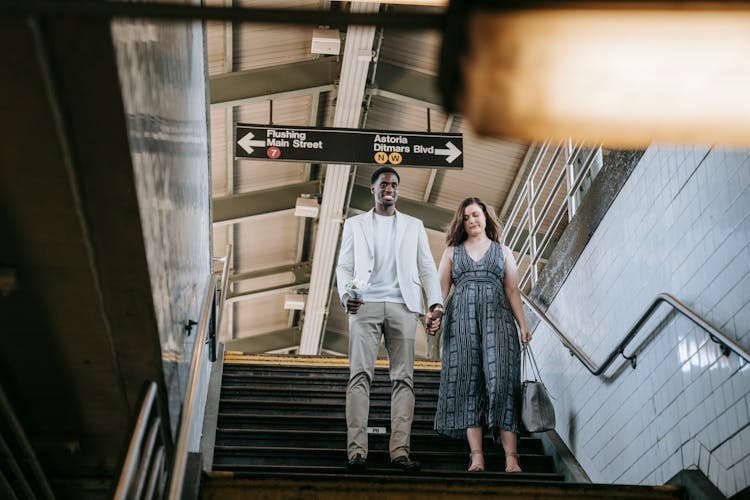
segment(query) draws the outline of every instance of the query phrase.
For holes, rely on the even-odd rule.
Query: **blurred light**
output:
[[[567,8],[511,11],[472,11],[469,16],[468,49],[459,61],[464,83],[457,96],[458,106],[478,133],[535,140],[554,138],[602,139],[608,147],[644,147],[653,141],[657,142],[750,146],[750,3],[708,3],[703,4],[677,3],[675,10],[646,3],[642,11],[635,7],[644,4],[594,4],[597,8]]]

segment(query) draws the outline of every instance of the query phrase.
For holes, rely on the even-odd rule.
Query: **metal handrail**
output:
[[[139,493],[144,492],[144,498],[151,498],[155,492],[161,497],[163,485],[162,479],[165,473],[169,476],[169,498],[180,498],[184,481],[192,419],[201,383],[205,381],[202,377],[208,358],[203,355],[209,332],[211,326],[219,328],[228,286],[229,268],[232,248],[229,244],[222,271],[220,299],[216,299],[216,284],[218,280],[216,274],[212,272],[208,278],[206,292],[200,315],[198,332],[192,358],[190,375],[173,458],[172,457],[172,438],[167,426],[168,420],[159,404],[159,388],[156,382],[149,382],[132,435],[113,498],[118,500],[122,499],[140,497]],[[162,443],[157,447],[156,428],[161,428]],[[151,419],[155,405],[157,409],[156,417]],[[216,321],[211,325],[212,319]]]
[[[208,379],[207,360],[213,360],[214,356],[207,357],[203,355],[205,345],[212,342],[208,336],[211,319],[215,320],[212,329],[214,334],[219,329],[227,292],[232,249],[232,245],[227,245],[227,250],[222,270],[220,296],[217,302],[216,295],[217,276],[212,273],[209,278],[206,296],[201,313],[191,367],[175,450],[174,466],[172,468],[168,498],[176,500],[182,497],[189,448],[196,445],[191,439],[191,425],[195,423],[194,411],[201,411],[201,405],[205,405],[205,401]]]
[[[230,264],[232,259],[232,252],[233,248],[232,245],[227,245],[226,250],[226,255],[223,259],[222,277],[220,283],[220,297],[217,305],[218,305],[216,324],[216,332],[220,332],[222,323],[224,307],[223,306],[227,300],[229,277]]]
[[[534,302],[521,292],[522,300],[553,332],[570,352],[575,357],[595,376],[600,376],[620,355],[628,361],[635,370],[637,357],[635,353],[628,357],[624,352],[625,349],[645,323],[652,315],[660,303],[665,302],[703,329],[715,343],[719,344],[722,354],[727,355],[733,351],[750,364],[750,352],[710,324],[700,315],[668,293],[661,293],[657,295],[646,310],[634,324],[619,344],[609,355],[601,366],[597,366],[589,357],[564,334],[560,330]]]
[[[203,354],[211,314],[215,298],[214,294],[216,287],[216,275],[212,273],[208,280],[206,297],[204,301],[199,322],[199,327],[192,359],[189,379],[179,427],[179,432],[175,449],[174,463],[171,476],[168,499],[181,499],[187,462],[190,428],[199,388]]]
[[[537,281],[543,256],[566,214],[569,222],[574,215],[579,202],[577,190],[591,174],[593,164],[601,149],[600,145],[587,148],[584,141],[564,145],[562,141],[552,144],[550,140],[545,140],[540,146],[526,179],[517,196],[502,233],[502,241],[513,250],[521,246],[521,251],[517,252],[521,278],[518,285],[523,291],[529,284],[533,287]],[[583,162],[579,171],[574,173],[574,163]],[[565,198],[557,207],[558,194],[564,194]],[[528,264],[520,264],[525,255],[529,256]],[[543,229],[545,222],[551,218],[552,222]],[[565,150],[564,162],[560,164],[561,156]],[[527,234],[522,238],[523,228],[527,228]],[[541,243],[536,240],[538,233],[541,237]],[[511,236],[511,228],[515,228]],[[540,204],[540,210],[535,209]]]
[[[152,381],[148,385],[143,399],[121,471],[119,479],[113,496],[114,500],[124,500],[134,497],[132,489],[137,487],[136,482],[136,474],[148,464],[140,463],[146,456],[150,457],[156,440],[148,438],[146,448],[143,447],[146,430],[151,419],[152,411],[156,405],[157,414],[161,413],[157,402],[158,388],[157,383]],[[159,414],[155,421],[160,426],[164,419]],[[170,439],[168,432],[167,435],[162,434],[162,439]]]
[[[9,444],[0,436],[0,447],[9,459],[7,463],[17,477],[17,481],[24,494],[34,496],[31,484],[37,487],[42,498],[49,499],[54,499],[55,497],[39,462],[18,418],[12,408],[10,402],[0,386],[0,422],[4,421],[9,428],[9,435],[20,448],[21,460],[31,469],[31,477],[27,478],[13,458],[13,453]],[[29,479],[34,480],[29,485]]]

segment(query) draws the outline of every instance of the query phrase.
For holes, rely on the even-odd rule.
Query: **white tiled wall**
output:
[[[750,153],[721,149],[652,147],[647,151],[621,191],[549,308],[548,314],[596,364],[601,364],[659,292],[669,292],[745,348],[750,350]],[[544,380],[555,399],[559,433],[595,483],[662,484],[682,469],[700,469],[728,496],[750,485],[750,366],[733,353],[726,358],[704,332],[682,315],[669,314],[669,307],[663,304],[626,351],[628,355],[643,344],[635,371],[621,358],[601,377],[593,377],[562,345],[542,323],[535,332],[534,345]]]

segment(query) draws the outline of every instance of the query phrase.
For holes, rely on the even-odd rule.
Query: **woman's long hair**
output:
[[[464,242],[468,236],[465,230],[463,217],[466,207],[475,204],[481,207],[484,213],[486,220],[485,232],[489,239],[493,241],[500,242],[501,229],[492,207],[487,205],[477,197],[469,197],[462,201],[456,211],[446,233],[446,242],[448,246],[456,246]]]

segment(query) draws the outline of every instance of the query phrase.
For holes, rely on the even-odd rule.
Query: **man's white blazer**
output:
[[[442,294],[435,264],[428,244],[427,235],[421,220],[397,211],[395,224],[396,228],[395,252],[398,282],[406,307],[413,312],[424,314],[425,308],[421,290],[424,286],[428,305],[442,304]],[[350,218],[345,221],[336,272],[339,295],[343,303],[343,296],[346,292],[345,284],[356,276],[369,284],[374,262],[374,246],[373,242],[374,232],[373,209],[367,212]]]

